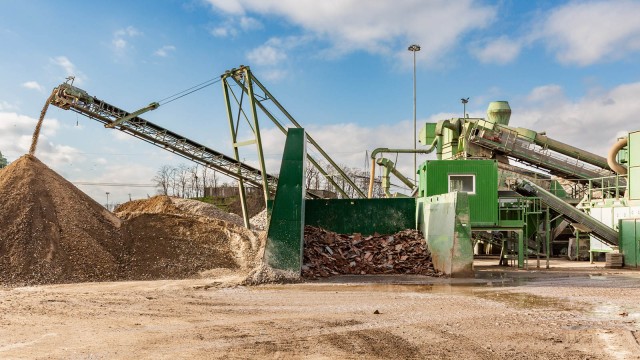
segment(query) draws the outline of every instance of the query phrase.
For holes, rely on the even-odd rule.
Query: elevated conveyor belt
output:
[[[260,170],[238,161],[235,159],[139,117],[136,116],[126,121],[115,125],[116,129],[143,140],[205,166],[215,169],[228,176],[237,180],[241,179],[252,186],[261,187],[263,174]],[[85,91],[66,83],[57,87],[53,90],[54,94],[51,104],[63,109],[74,111],[106,125],[112,124],[117,120],[129,115],[129,113],[94,97],[89,96]],[[270,192],[274,194],[277,184],[277,177],[266,174]]]
[[[523,163],[547,170],[552,174],[568,179],[579,179],[584,181],[612,176],[616,175],[611,170],[593,165],[585,161],[578,156],[572,157],[555,152],[535,144],[534,142],[526,140],[519,136],[516,130],[505,126],[497,126],[493,129],[488,129],[478,126],[470,132],[468,139],[469,142],[498,153],[503,154]],[[597,179],[592,181],[597,185],[600,185]]]
[[[618,233],[611,228],[593,218],[587,214],[577,209],[556,196],[530,181],[523,179],[517,186],[516,191],[526,196],[538,196],[544,203],[570,221],[576,223],[582,224],[591,230],[591,234],[608,244],[614,246],[618,246]]]

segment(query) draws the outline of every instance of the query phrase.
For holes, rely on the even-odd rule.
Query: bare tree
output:
[[[159,188],[158,192],[162,195],[169,195],[172,168],[167,165],[163,165],[157,172],[152,180],[157,188]]]
[[[318,183],[318,177],[320,173],[318,169],[314,166],[310,164],[309,163],[307,167],[306,165],[305,174],[305,185],[306,189],[318,189],[319,184]]]
[[[200,195],[200,188],[198,180],[198,167],[199,166],[195,165],[188,168],[189,176],[189,189],[190,189],[189,193],[190,197],[199,197]]]
[[[186,189],[187,191],[187,186],[189,182],[189,170],[188,166],[184,164],[180,164],[176,169],[176,180],[178,185],[178,189],[179,193],[175,195],[183,198],[187,196]]]

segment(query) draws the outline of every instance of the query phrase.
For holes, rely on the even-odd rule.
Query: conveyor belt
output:
[[[618,246],[618,232],[593,218],[587,214],[577,209],[556,196],[530,181],[523,179],[517,186],[516,190],[523,195],[528,196],[537,196],[548,206],[560,214],[567,219],[574,223],[578,223],[583,225],[591,230],[591,234],[606,243],[613,246]]]
[[[480,146],[506,155],[526,164],[534,166],[549,171],[551,174],[560,176],[567,179],[580,179],[586,181],[590,179],[595,179],[607,177],[615,175],[612,171],[594,166],[575,158],[570,157],[550,151],[532,143],[520,139],[515,131],[512,131],[505,127],[498,132],[487,129],[480,129],[477,131],[472,131],[468,140]]]
[[[116,129],[205,166],[215,169],[228,176],[237,180],[241,179],[250,185],[257,187],[262,187],[262,179],[263,175],[260,170],[238,161],[231,157],[189,139],[160,126],[136,116],[129,120],[115,126]],[[111,124],[116,120],[128,115],[129,113],[94,97],[89,96],[85,91],[65,83],[54,89],[54,96],[51,103],[60,108],[74,111],[104,124]],[[275,193],[277,182],[277,177],[266,174],[267,179],[271,193]]]

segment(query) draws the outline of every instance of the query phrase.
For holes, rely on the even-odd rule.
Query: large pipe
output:
[[[438,142],[436,137],[427,149],[400,149],[378,148],[374,149],[371,154],[371,160],[372,158],[371,166],[370,179],[368,193],[368,198],[372,198],[373,194],[374,181],[375,175],[376,158],[377,154],[384,153],[406,153],[427,154],[431,153],[435,148]]]
[[[582,161],[604,169],[610,169],[607,159],[601,156],[592,153],[552,139],[540,134],[536,134],[534,141],[537,145],[548,148],[552,150],[565,155]]]
[[[628,171],[627,168],[618,163],[616,159],[618,152],[628,144],[628,138],[624,138],[617,141],[611,148],[608,153],[607,161],[610,168],[618,174],[623,175],[627,174]]]
[[[443,135],[443,129],[446,128],[451,130],[454,131],[453,138],[457,138],[461,132],[462,126],[462,122],[458,119],[446,119],[448,120],[443,120],[438,122],[436,126],[435,133],[438,137],[439,136]]]
[[[383,188],[384,192],[387,197],[391,197],[389,190],[390,186],[389,173],[394,174],[399,179],[407,186],[411,189],[415,189],[415,185],[407,178],[398,171],[395,167],[394,162],[389,159],[384,158],[380,158],[376,160],[376,164],[383,166],[385,169],[383,176]]]

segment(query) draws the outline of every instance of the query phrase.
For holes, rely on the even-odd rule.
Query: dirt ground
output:
[[[604,269],[602,263],[590,264],[553,261],[550,269],[536,269],[534,260],[529,270],[496,267],[496,259],[476,260],[476,277],[472,279],[431,278],[420,276],[348,276],[304,283],[247,287],[234,285],[233,272],[210,273],[209,279],[89,283],[10,288],[0,288],[0,359],[195,359],[297,358],[330,359],[640,359],[640,271]]]

